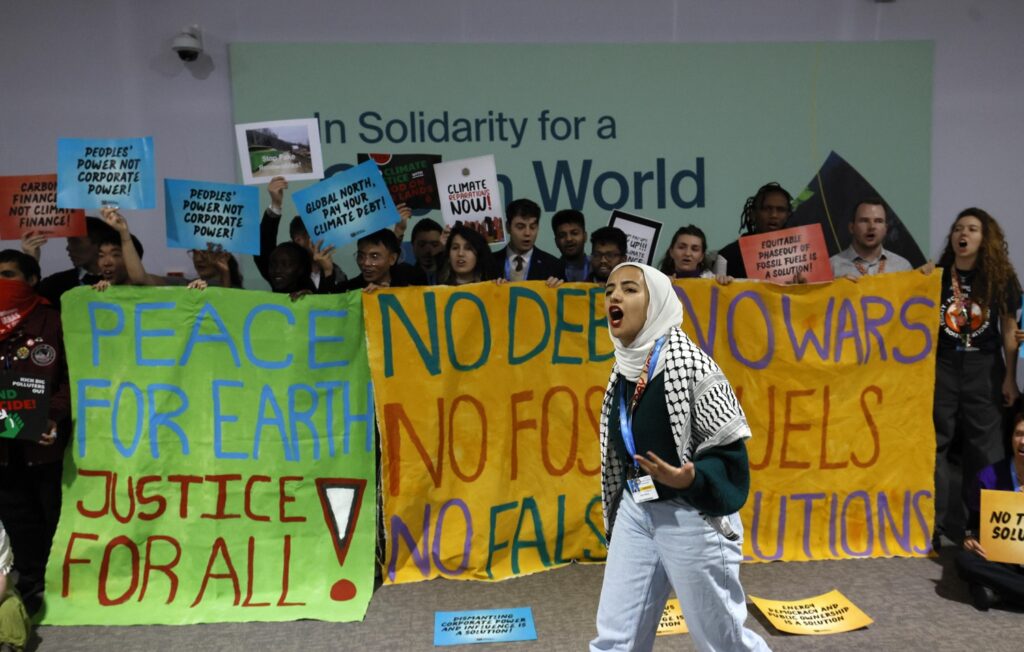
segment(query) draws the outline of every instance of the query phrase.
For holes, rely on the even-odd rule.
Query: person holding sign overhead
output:
[[[550,254],[534,246],[539,229],[540,207],[534,202],[528,199],[516,199],[507,206],[505,219],[509,235],[509,245],[494,254],[496,263],[503,272],[503,277],[509,281],[545,280],[549,287],[559,286],[564,278],[565,271],[562,262]]]
[[[314,243],[301,219],[296,215],[289,224],[289,240],[306,250],[311,260],[309,276],[314,290],[319,293],[328,293],[337,291],[349,279],[331,258],[335,247],[323,247],[321,242]],[[261,275],[272,286],[270,266],[271,255],[277,246],[278,231],[282,215],[284,191],[288,188],[288,182],[283,176],[277,176],[270,181],[267,187],[270,202],[262,217],[260,224],[260,254],[253,259]]]
[[[960,459],[961,486],[966,486],[980,469],[998,460],[1003,454],[1003,407],[1012,405],[1019,395],[1016,379],[1018,348],[1014,316],[1021,302],[1021,285],[1009,259],[1002,229],[989,213],[977,208],[969,208],[960,212],[952,226],[938,264],[943,268],[933,414],[936,435],[934,548],[940,547],[942,534],[957,542],[964,525],[964,505],[956,493],[957,482],[953,475],[951,457]]]
[[[673,587],[698,650],[768,650],[764,640],[743,625],[746,618],[745,596],[739,580],[743,529],[738,512],[748,497],[750,477],[745,441],[751,434],[745,415],[729,383],[717,364],[680,330],[684,313],[668,277],[650,266],[627,262],[615,267],[606,284],[606,312],[616,360],[603,401],[600,420],[602,503],[609,548],[597,618],[597,636],[590,644],[590,650],[651,650],[668,593]]]
[[[999,563],[988,560],[984,549],[979,542],[981,527],[990,527],[981,523],[981,490],[992,490],[1021,492],[1024,475],[1024,413],[1019,403],[1010,440],[1011,454],[1009,458],[988,466],[977,473],[969,490],[965,492],[968,503],[968,524],[962,550],[956,555],[956,566],[960,578],[968,583],[973,605],[981,611],[986,611],[999,598],[1024,606],[1024,569],[1020,565]]]
[[[11,538],[19,572],[18,588],[30,613],[37,611],[42,604],[45,568],[61,511],[61,477],[64,449],[70,437],[71,423],[70,389],[64,353],[60,313],[35,291],[40,275],[39,263],[30,256],[16,250],[5,250],[0,253],[0,349],[0,378],[8,384],[12,381],[41,383],[48,399],[47,412],[38,419],[46,427],[36,432],[11,432],[6,422],[0,442],[0,516]],[[9,408],[0,400],[0,410]],[[23,425],[30,419],[18,417]]]
[[[741,230],[744,235],[766,233],[784,228],[792,212],[792,195],[776,182],[770,182],[760,187],[755,194],[746,200],[741,216]],[[726,275],[736,279],[747,279],[748,274],[744,264],[738,239],[719,250],[714,267],[716,276]]]

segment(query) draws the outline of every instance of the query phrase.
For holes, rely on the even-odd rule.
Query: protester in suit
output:
[[[506,224],[509,234],[509,245],[494,254],[496,263],[503,272],[503,277],[509,281],[544,280],[551,286],[555,286],[564,280],[564,266],[560,260],[535,246],[541,211],[536,203],[527,199],[518,199],[511,202],[506,209]]]
[[[110,240],[110,227],[99,218],[88,216],[86,220],[87,235],[83,237],[68,237],[66,249],[73,268],[50,275],[40,281],[37,287],[38,294],[46,299],[59,310],[61,294],[80,285],[91,286],[98,282],[101,278],[98,261],[100,241],[105,238]],[[38,248],[34,256],[38,261]]]
[[[348,291],[362,289],[371,292],[379,288],[392,287],[420,286],[427,285],[427,277],[421,269],[398,261],[400,254],[400,241],[391,229],[382,229],[362,237],[357,242],[356,261],[361,273],[344,284],[340,291]]]

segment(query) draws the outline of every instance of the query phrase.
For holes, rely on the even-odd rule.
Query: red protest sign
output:
[[[798,274],[808,283],[833,280],[828,253],[820,223],[741,237],[739,243],[748,278],[783,283],[791,282]]]
[[[26,232],[36,232],[51,237],[86,236],[85,212],[80,209],[60,209],[56,207],[57,178],[56,174],[43,175],[12,176],[0,177],[0,239],[9,240],[17,240]]]

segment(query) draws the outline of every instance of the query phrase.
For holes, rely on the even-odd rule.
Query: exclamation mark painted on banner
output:
[[[346,556],[351,543],[354,530],[358,518],[367,480],[348,478],[317,478],[316,483],[325,519],[333,541],[339,565],[344,566]],[[346,601],[355,597],[357,590],[355,584],[349,580],[341,578],[332,585],[330,593],[331,598],[336,601]]]

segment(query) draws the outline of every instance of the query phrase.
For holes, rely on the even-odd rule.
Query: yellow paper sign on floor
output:
[[[831,634],[855,630],[870,625],[874,621],[851,602],[836,589],[826,594],[796,601],[777,601],[748,596],[751,600],[778,630],[789,633],[810,635]]]
[[[989,561],[1019,564],[1024,563],[1024,493],[1008,491],[982,490],[981,494],[980,527],[980,542]]]
[[[677,598],[672,598],[667,601],[661,617],[657,631],[657,636],[688,633],[688,628],[685,621]]]

